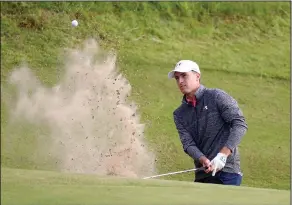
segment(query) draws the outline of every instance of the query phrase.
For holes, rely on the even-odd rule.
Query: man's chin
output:
[[[187,94],[191,93],[185,90],[181,90],[181,93],[185,95],[189,95]]]

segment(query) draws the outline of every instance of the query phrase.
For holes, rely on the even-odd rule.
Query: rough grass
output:
[[[179,59],[192,59],[198,62],[201,68],[203,84],[208,87],[216,87],[224,89],[237,99],[247,119],[249,129],[240,146],[244,176],[243,184],[247,186],[286,189],[290,189],[290,122],[290,92],[289,88],[290,78],[290,35],[290,13],[289,2],[159,2],[44,2],[40,3],[16,2],[1,2],[1,76],[2,86],[5,86],[6,77],[13,68],[25,62],[33,69],[42,81],[49,86],[54,84],[61,74],[63,48],[76,46],[88,37],[94,37],[100,40],[102,46],[107,49],[116,49],[118,53],[118,65],[133,87],[132,98],[139,104],[143,122],[146,126],[146,137],[157,154],[158,159],[157,164],[160,172],[166,172],[187,169],[193,166],[192,161],[183,151],[173,123],[172,112],[180,104],[181,96],[176,87],[174,81],[167,80],[167,73]],[[50,159],[44,164],[40,155],[31,155],[34,149],[34,142],[39,132],[26,125],[22,128],[14,128],[13,138],[8,139],[6,134],[12,130],[7,127],[7,110],[1,100],[1,154],[2,166],[35,169],[55,169],[54,165],[49,163]],[[171,177],[171,179],[192,181],[193,177],[190,173]],[[79,26],[73,29],[70,24],[75,17],[79,22]]]

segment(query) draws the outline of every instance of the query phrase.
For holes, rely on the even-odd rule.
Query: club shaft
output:
[[[185,170],[181,171],[173,172],[163,174],[157,175],[152,176],[143,178],[144,179],[154,178],[158,177],[171,175],[183,173],[194,171],[198,170],[202,170],[205,168],[195,168],[193,169]]]

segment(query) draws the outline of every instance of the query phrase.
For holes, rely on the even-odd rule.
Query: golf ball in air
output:
[[[72,23],[73,28],[74,27],[78,26],[78,21],[77,20],[73,20]]]

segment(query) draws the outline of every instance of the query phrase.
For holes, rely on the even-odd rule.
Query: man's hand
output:
[[[209,159],[204,156],[201,156],[199,159],[200,162],[203,166],[204,167],[206,168],[205,172],[208,173],[211,171],[212,171],[211,163]]]
[[[216,172],[222,169],[223,169],[224,165],[225,166],[227,158],[227,155],[222,153],[218,153],[217,155],[211,162],[212,170],[213,168],[212,176],[215,176]]]

